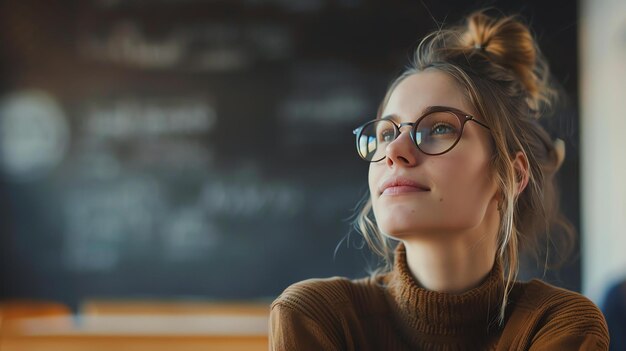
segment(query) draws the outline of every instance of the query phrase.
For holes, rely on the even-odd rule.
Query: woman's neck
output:
[[[448,236],[443,240],[403,240],[406,248],[407,265],[413,275],[421,286],[429,290],[457,294],[467,291],[479,285],[489,273],[493,267],[496,251],[495,235],[471,235],[476,233],[464,233],[460,235]]]

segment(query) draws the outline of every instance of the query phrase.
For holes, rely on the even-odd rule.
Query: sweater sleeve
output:
[[[323,280],[308,280],[291,286],[285,290],[278,299],[273,302],[271,307],[269,329],[269,335],[270,351],[305,350],[323,350],[338,351],[344,349],[343,334],[339,313],[339,306],[342,302],[337,300],[337,284]]]
[[[570,293],[566,295],[554,295],[549,303],[552,307],[543,317],[539,324],[539,329],[533,339],[529,350],[533,351],[556,350],[606,351],[609,347],[609,335],[605,319],[596,305],[582,295]]]
[[[308,316],[281,304],[277,304],[273,306],[270,316],[270,331],[269,335],[270,351],[300,350],[305,351],[312,350],[342,350],[333,338],[329,336],[330,332],[321,324]]]

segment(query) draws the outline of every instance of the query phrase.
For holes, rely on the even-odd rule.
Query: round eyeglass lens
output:
[[[397,131],[395,125],[390,120],[376,120],[365,125],[357,137],[357,149],[360,156],[365,160],[375,162],[383,159],[386,155],[386,146],[396,138]]]
[[[433,112],[422,118],[416,128],[413,137],[414,141],[421,151],[427,154],[434,155],[440,154],[449,150],[455,145],[461,134],[462,125],[460,119],[454,114],[450,112]]]

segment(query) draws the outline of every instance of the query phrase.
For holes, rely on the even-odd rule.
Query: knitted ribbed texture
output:
[[[394,269],[387,277],[387,291],[392,300],[390,304],[399,328],[403,329],[410,344],[420,347],[427,347],[443,338],[449,349],[463,349],[469,342],[484,349],[490,341],[495,340],[494,335],[500,332],[498,320],[504,289],[504,283],[501,265],[497,262],[483,282],[477,287],[461,294],[453,294],[436,292],[420,287],[412,275],[407,264],[404,244],[399,244],[396,250]]]
[[[608,350],[608,332],[603,316],[597,307],[582,295],[552,286],[538,280],[513,284],[504,325],[499,325],[497,321],[503,291],[502,268],[498,263],[478,287],[458,295],[434,292],[421,288],[408,269],[403,245],[398,245],[393,272],[375,277],[352,280],[344,278],[312,279],[292,285],[273,303],[270,318],[270,350],[279,350],[470,350]]]

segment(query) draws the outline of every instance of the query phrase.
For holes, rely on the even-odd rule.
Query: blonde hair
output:
[[[538,122],[539,118],[547,113],[558,97],[556,90],[551,87],[548,65],[542,56],[528,27],[514,16],[500,17],[490,17],[482,10],[468,16],[463,24],[431,33],[422,40],[415,53],[414,59],[401,75],[392,82],[379,108],[378,114],[379,118],[395,87],[408,76],[429,69],[436,69],[452,76],[465,91],[469,101],[491,129],[494,149],[491,161],[491,167],[501,195],[497,258],[503,266],[503,282],[505,287],[499,317],[503,322],[508,297],[518,274],[520,250],[527,249],[538,253],[541,233],[549,234],[554,225],[561,227],[567,236],[565,252],[571,251],[573,227],[559,212],[558,199],[554,175],[563,161],[564,151],[562,144],[555,144],[547,132]],[[393,259],[393,243],[378,228],[373,217],[371,195],[366,193],[366,197],[361,203],[353,223],[373,251],[384,258],[385,265],[374,274],[391,270]],[[528,163],[528,185],[520,194],[516,189],[521,178],[510,160],[518,152],[523,152]]]

